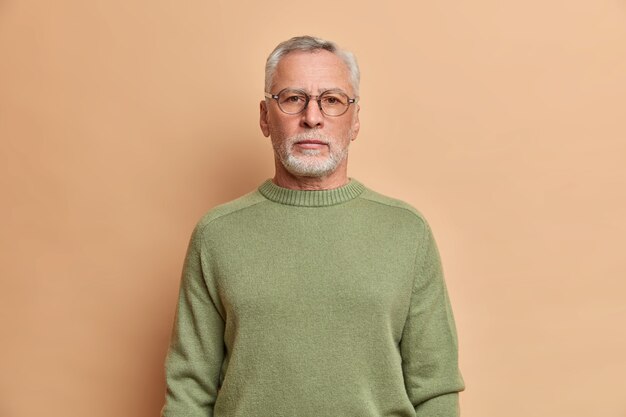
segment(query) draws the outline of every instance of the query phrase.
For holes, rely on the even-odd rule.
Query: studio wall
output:
[[[55,1],[6,0],[0,3],[0,321],[0,417],[100,417],[146,417],[158,415],[164,396],[163,363],[171,330],[183,257],[192,228],[204,211],[252,190],[273,173],[273,153],[258,124],[265,58],[277,43],[295,35],[310,34],[331,39],[356,53],[361,67],[361,133],[351,146],[349,174],[375,190],[411,203],[429,219],[440,249],[459,334],[461,368],[467,387],[460,397],[464,417],[626,417],[623,376],[626,371],[626,263],[622,254],[626,243],[626,4],[617,0],[378,2],[320,0],[314,3],[197,1]]]

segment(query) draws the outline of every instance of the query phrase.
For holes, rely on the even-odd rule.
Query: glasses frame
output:
[[[338,117],[343,115],[347,112],[350,107],[350,105],[358,102],[359,97],[350,98],[347,94],[342,91],[332,90],[328,90],[318,95],[310,95],[303,90],[290,88],[285,88],[276,94],[272,94],[268,92],[265,92],[264,95],[266,98],[275,100],[279,108],[282,112],[286,114],[293,115],[299,114],[306,110],[309,104],[310,100],[314,98],[318,105],[320,112],[326,116],[331,117]],[[343,112],[339,114],[334,115],[328,114],[323,110],[321,102],[323,96],[327,93],[335,93],[337,92],[344,94],[348,99],[348,104]],[[282,108],[278,99],[280,95],[284,92],[290,90],[299,93],[305,96],[306,100],[304,105],[302,109],[298,112],[292,113],[286,111]]]

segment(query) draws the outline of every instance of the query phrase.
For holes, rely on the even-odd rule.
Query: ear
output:
[[[350,140],[352,141],[356,140],[358,134],[360,129],[360,122],[359,117],[360,105],[357,104],[355,113],[353,116],[353,120],[351,132],[352,134]]]
[[[269,137],[270,133],[270,128],[269,117],[268,112],[267,103],[264,99],[260,103],[260,127],[262,132],[265,137]]]

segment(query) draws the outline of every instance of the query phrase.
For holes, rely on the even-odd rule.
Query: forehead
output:
[[[289,87],[306,89],[309,93],[315,94],[318,90],[334,88],[339,88],[351,94],[352,90],[350,83],[350,74],[347,66],[341,58],[331,52],[324,50],[318,50],[313,52],[295,51],[288,54],[282,58],[277,66],[272,82],[272,89],[277,91]]]

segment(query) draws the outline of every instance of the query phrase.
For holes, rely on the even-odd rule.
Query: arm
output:
[[[219,381],[224,352],[223,336],[224,332],[224,321],[220,313],[221,305],[217,296],[210,272],[203,263],[202,255],[203,249],[201,228],[197,226],[193,233],[186,256],[180,286],[179,297],[171,340],[165,364],[167,393],[165,404],[162,410],[162,417],[212,417],[218,390]]]
[[[417,417],[454,417],[459,416],[458,393],[464,389],[464,384],[458,368],[456,330],[444,280],[441,263],[437,247],[428,224],[424,222],[424,229],[415,264],[415,277],[410,306],[400,345],[404,378],[408,396],[415,408]]]

